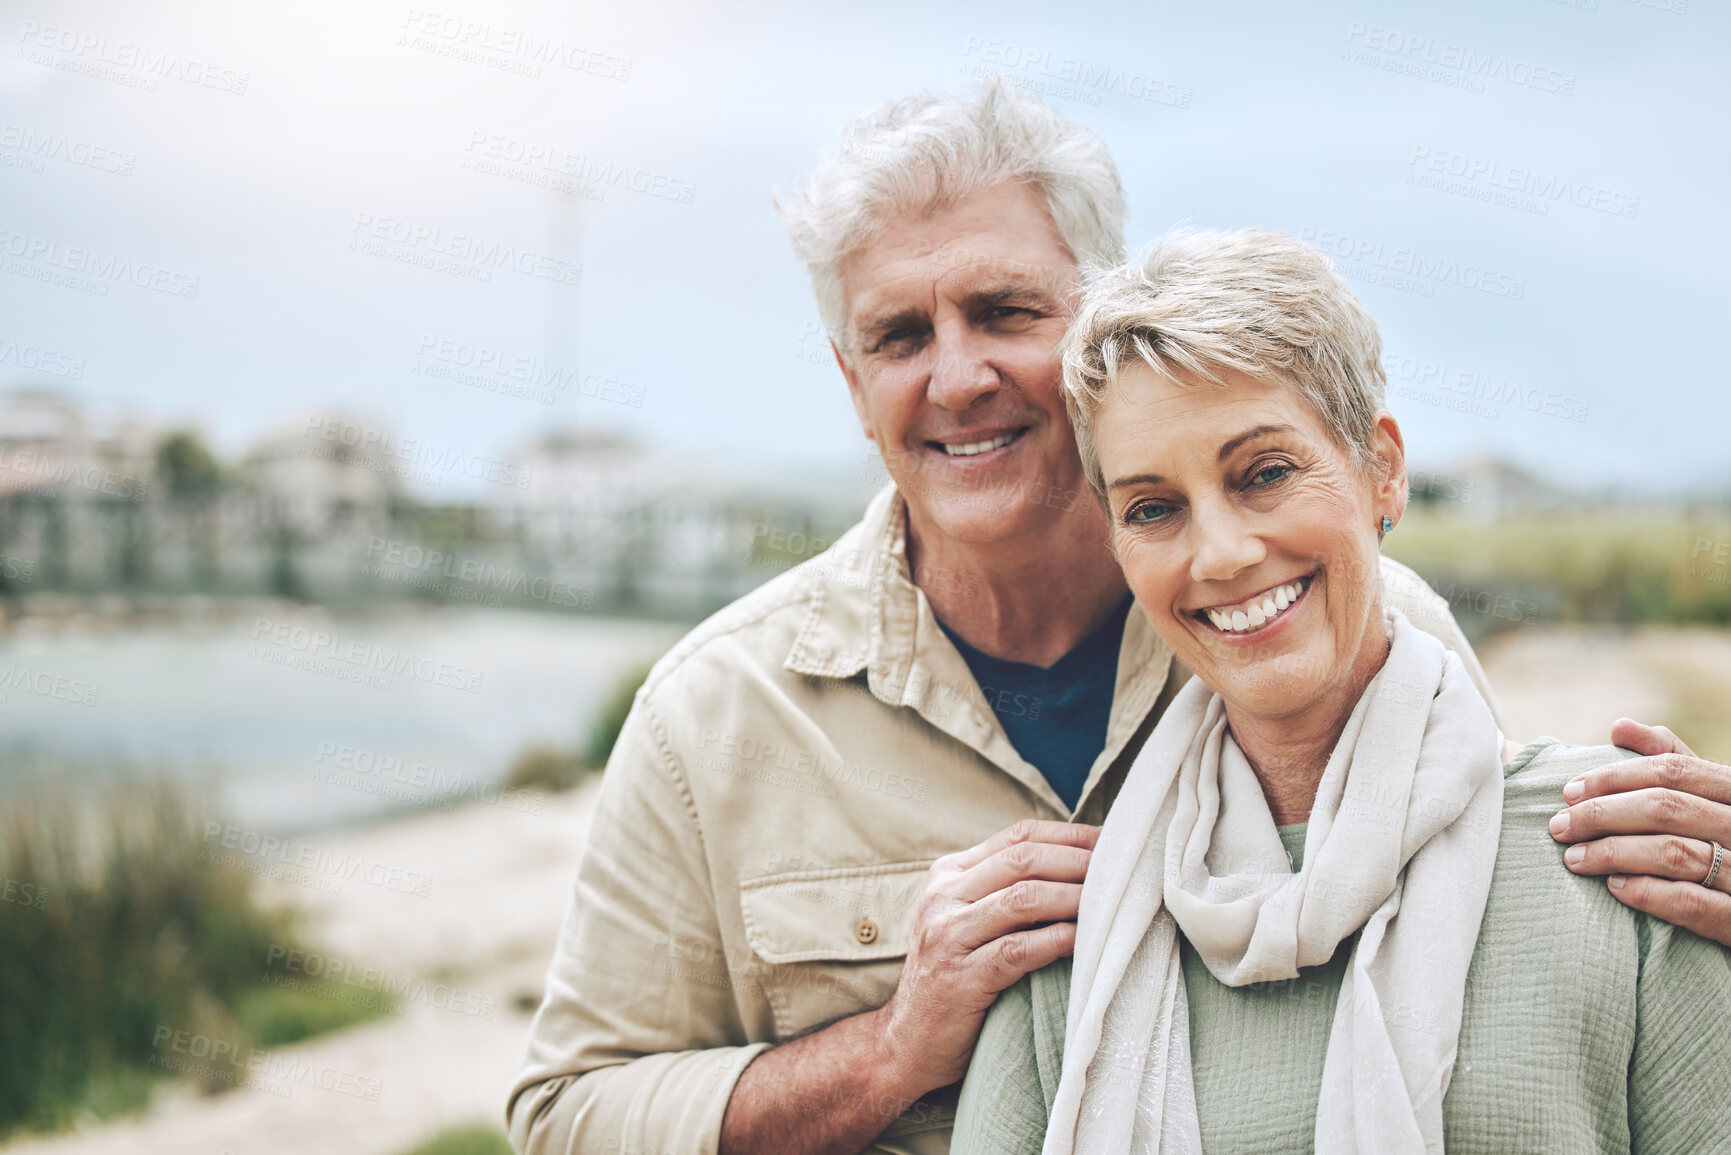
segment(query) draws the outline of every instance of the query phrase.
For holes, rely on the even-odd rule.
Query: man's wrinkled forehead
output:
[[[1028,259],[1011,237],[969,236],[963,237],[951,236],[942,238],[923,237],[904,247],[907,259],[921,261],[928,268],[937,273],[960,273],[976,277],[994,275],[1002,279],[1030,280],[1051,277],[1054,271],[1049,263]],[[993,242],[1005,241],[1004,248]]]
[[[868,245],[842,265],[848,293],[850,327],[862,333],[888,317],[933,311],[940,299],[959,303],[1000,304],[1058,308],[1080,280],[1078,267],[1066,252],[1063,259],[1030,260],[1018,253],[970,244],[963,238],[936,243],[926,240],[911,244],[883,243]]]

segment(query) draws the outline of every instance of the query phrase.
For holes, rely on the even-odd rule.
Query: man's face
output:
[[[1013,182],[975,194],[953,208],[928,217],[894,217],[877,240],[841,265],[851,357],[842,364],[865,434],[876,442],[889,472],[908,502],[913,529],[977,545],[1033,536],[1082,502],[1091,505],[1062,399],[1060,366],[1054,351],[1070,320],[1069,306],[1081,277],[1037,190]]]

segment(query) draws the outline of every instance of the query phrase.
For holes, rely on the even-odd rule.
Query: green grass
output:
[[[241,996],[233,1009],[235,1020],[255,1046],[265,1049],[290,1045],[308,1038],[379,1018],[394,1011],[394,1001],[381,992],[360,992],[352,1000],[339,997],[343,992],[330,990],[301,990],[270,986],[261,986]]]
[[[1482,523],[1448,510],[1428,510],[1416,505],[1384,544],[1386,554],[1409,565],[1434,584],[1471,583],[1492,591],[1537,592],[1544,596],[1548,617],[1566,621],[1620,623],[1692,623],[1731,624],[1731,564],[1714,559],[1731,556],[1731,515],[1721,509],[1705,511],[1616,509],[1600,512],[1587,509],[1556,511]]]
[[[403,1155],[512,1155],[512,1149],[504,1132],[492,1125],[477,1123],[446,1129],[425,1142],[403,1153]]]
[[[0,1132],[59,1129],[81,1119],[103,1118],[144,1106],[166,1053],[160,1042],[164,1028],[227,1041],[239,1051],[287,1043],[383,1012],[379,1001],[359,1007],[314,993],[276,987],[264,982],[271,948],[302,947],[296,918],[263,908],[254,897],[251,876],[208,860],[202,815],[177,788],[158,784],[123,787],[97,803],[54,796],[10,804],[0,822],[0,1025]]]
[[[592,770],[582,759],[572,752],[550,745],[536,745],[523,752],[511,766],[506,775],[506,784],[523,790],[566,791],[578,785]]]

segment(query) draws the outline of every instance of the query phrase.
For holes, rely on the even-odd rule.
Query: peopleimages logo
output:
[[[87,285],[105,296],[107,283],[123,283],[173,296],[192,299],[198,296],[199,278],[158,265],[138,262],[83,246],[66,246],[53,239],[0,229],[0,253],[43,267],[44,280],[49,268],[96,279]],[[30,266],[7,270],[18,272]]]
[[[465,452],[456,447],[424,439],[402,438],[388,431],[364,426],[337,418],[327,418],[315,414],[308,417],[303,440],[303,454],[330,456],[316,452],[315,438],[330,447],[445,473],[458,473],[473,480],[496,483],[520,489],[529,487],[534,467]]]
[[[582,374],[574,367],[551,363],[535,356],[477,342],[423,333],[417,346],[417,373],[452,380],[491,392],[503,392],[550,404],[555,392],[573,392],[585,398],[642,409],[647,389],[593,373]],[[504,381],[522,383],[524,389],[505,388]]]
[[[1575,180],[1528,165],[1510,165],[1494,159],[1420,145],[1415,147],[1409,166],[1407,182],[1489,200],[1501,193],[1513,194],[1507,205],[1547,216],[1549,204],[1558,203],[1629,219],[1637,217],[1640,199],[1620,191]],[[1448,177],[1460,182],[1459,186],[1427,181],[1427,177]],[[1530,197],[1531,207],[1518,199]]]
[[[1351,62],[1482,92],[1486,81],[1494,80],[1564,96],[1573,95],[1577,75],[1496,52],[1480,50],[1444,40],[1377,25],[1351,22],[1348,29],[1346,58]]]
[[[463,597],[458,591],[468,587],[478,594],[484,590],[576,609],[592,610],[596,591],[528,573],[511,566],[501,567],[487,561],[422,547],[415,543],[371,537],[360,573],[381,580]],[[456,586],[420,579],[433,579],[441,576],[455,581]],[[471,596],[464,600],[484,600],[493,605],[499,604],[497,597],[484,599]]]
[[[61,54],[63,60],[33,59],[33,63],[46,63],[106,79],[119,79],[121,73],[131,73],[130,85],[155,92],[158,80],[177,80],[190,85],[238,95],[245,95],[251,74],[164,50],[96,34],[26,20],[16,38],[30,50]]]
[[[407,869],[403,866],[370,859],[356,853],[335,850],[315,844],[214,821],[206,821],[204,859],[222,865],[237,865],[245,869],[263,864],[321,875],[336,886],[320,888],[338,892],[342,881],[360,882],[384,889],[425,897],[430,894],[432,876]],[[251,873],[266,873],[252,868]]]
[[[75,678],[12,663],[0,668],[0,704],[6,704],[14,691],[29,693],[66,702],[70,704],[91,707],[96,705],[100,686]]]
[[[565,178],[599,189],[619,188],[654,198],[692,204],[696,188],[695,182],[574,151],[546,142],[536,142],[478,130],[471,133],[462,167],[491,175],[501,175],[500,165]]]
[[[1009,82],[1047,96],[1063,97],[1098,106],[1106,93],[1180,109],[1189,108],[1194,91],[1145,74],[992,39],[970,36],[965,43],[963,73],[979,77],[995,73]],[[1048,84],[1026,83],[1015,72],[1044,80]]]
[[[1392,394],[1492,419],[1499,415],[1498,406],[1581,423],[1588,419],[1590,402],[1567,394],[1520,385],[1508,379],[1470,368],[1452,367],[1441,361],[1398,355],[1389,351],[1382,360]],[[1409,387],[1409,392],[1400,392],[1403,385]]]
[[[133,501],[144,501],[148,495],[148,481],[48,452],[10,446],[0,448],[0,467],[18,477],[32,478],[37,484],[30,488],[43,489],[53,486],[78,489]]]
[[[634,61],[524,29],[504,26],[411,7],[404,18],[399,44],[421,51],[538,78],[543,64],[573,72],[621,82],[629,81]]]
[[[149,1064],[187,1075],[259,1091],[283,1098],[290,1097],[294,1086],[302,1085],[375,1102],[381,1098],[382,1080],[280,1052],[262,1050],[239,1041],[159,1024],[153,1034]]]
[[[1300,239],[1343,263],[1339,271],[1349,276],[1354,275],[1354,269],[1375,270],[1414,280],[1425,296],[1434,295],[1434,284],[1452,284],[1463,288],[1513,300],[1523,300],[1526,286],[1525,278],[1477,264],[1425,253],[1415,248],[1390,248],[1378,240],[1306,226],[1300,229]]]
[[[479,694],[484,673],[455,663],[434,660],[400,648],[342,636],[290,622],[259,618],[254,625],[249,655],[276,664],[325,673],[389,690],[389,676],[405,676],[424,683]]]
[[[491,270],[505,270],[560,284],[576,286],[581,282],[582,266],[564,259],[468,234],[446,232],[443,228],[360,211],[356,218],[348,248],[354,251],[459,274],[481,281],[491,280]]]
[[[342,988],[383,996],[372,1005],[393,1002],[416,1002],[439,1009],[488,1020],[495,1018],[497,1006],[496,997],[372,966],[361,965],[341,957],[271,943],[266,952],[266,967],[291,972],[288,976],[267,972],[265,982],[325,997],[347,993]]]
[[[10,364],[19,368],[79,381],[84,375],[86,362],[84,357],[52,350],[39,345],[23,343],[11,338],[0,337],[0,365]]]
[[[15,123],[0,124],[0,150],[18,154],[32,163],[34,171],[42,171],[42,161],[55,160],[70,165],[128,177],[133,173],[136,162],[136,155],[68,137],[61,133],[37,131]]]
[[[311,779],[400,800],[436,804],[442,809],[451,809],[456,803],[471,801],[525,813],[542,814],[545,804],[545,795],[462,772],[453,772],[424,762],[356,746],[324,741],[318,745]]]

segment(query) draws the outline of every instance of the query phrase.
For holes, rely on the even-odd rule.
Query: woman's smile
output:
[[[1309,590],[1316,575],[1312,573],[1269,587],[1235,602],[1212,605],[1193,612],[1191,616],[1215,632],[1233,640],[1265,640],[1296,613]]]

